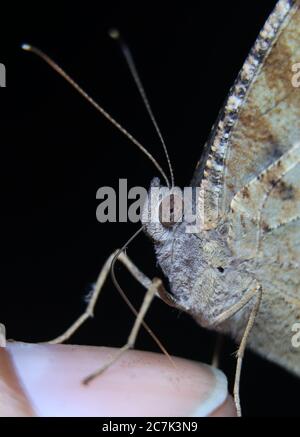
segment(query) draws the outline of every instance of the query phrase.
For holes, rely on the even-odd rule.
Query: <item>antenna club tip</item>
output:
[[[108,33],[108,34],[111,38],[116,40],[120,38],[120,33],[118,29],[114,28],[113,28],[109,30]]]
[[[31,46],[29,44],[25,43],[21,45],[21,48],[26,51],[30,51],[31,50]]]

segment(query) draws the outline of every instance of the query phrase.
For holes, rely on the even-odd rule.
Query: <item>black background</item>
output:
[[[0,163],[1,215],[0,241],[1,265],[1,300],[0,321],[6,324],[8,337],[30,342],[41,341],[57,336],[84,310],[84,299],[105,260],[114,249],[121,246],[139,228],[135,223],[99,224],[95,217],[97,189],[103,185],[117,187],[119,178],[127,178],[129,187],[137,185],[147,187],[157,172],[149,161],[69,86],[39,59],[19,49],[22,42],[28,42],[43,49],[71,74],[81,85],[133,134],[165,165],[163,153],[117,44],[108,38],[107,29],[117,25],[130,46],[155,114],[165,138],[174,168],[177,186],[188,185],[204,143],[225,97],[260,29],[275,3],[271,1],[227,2],[198,2],[198,6],[145,2],[120,4],[109,2],[60,3],[12,4],[9,11],[1,6],[0,33],[0,61],[7,66],[7,87],[0,89],[1,131]],[[241,387],[244,415],[298,415],[299,380],[272,364],[247,351],[244,363]],[[157,300],[150,309],[146,320],[171,354],[197,360],[210,361],[215,336],[198,327],[190,317],[175,311]],[[72,339],[72,343],[119,346],[125,342],[134,318],[108,279],[93,320],[87,322]],[[158,274],[151,244],[143,234],[130,245],[128,254],[151,277]],[[123,268],[117,266],[117,277],[133,303],[138,307],[145,292]],[[232,384],[235,365],[234,352],[237,346],[229,340],[225,344],[221,363]],[[145,332],[141,330],[136,348],[157,350],[156,346]]]

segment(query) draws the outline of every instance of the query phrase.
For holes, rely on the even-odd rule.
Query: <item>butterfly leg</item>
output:
[[[247,343],[248,338],[255,321],[256,316],[258,312],[262,296],[262,289],[260,285],[258,289],[257,298],[253,307],[250,314],[242,339],[237,352],[237,361],[235,375],[234,388],[233,392],[234,394],[234,398],[238,416],[241,417],[241,409],[239,392],[240,380],[242,365],[243,358]]]
[[[6,345],[6,332],[5,325],[1,323],[0,324],[0,347],[5,347]]]
[[[241,409],[239,393],[240,378],[243,358],[245,349],[247,344],[247,341],[255,320],[255,318],[258,312],[262,296],[262,288],[260,284],[256,283],[254,287],[253,287],[244,295],[242,299],[231,307],[223,312],[214,320],[213,325],[215,326],[223,322],[231,317],[245,306],[252,298],[256,297],[255,302],[251,310],[250,315],[237,352],[237,360],[235,376],[234,389],[234,398],[238,416],[241,416]]]
[[[69,339],[79,328],[88,318],[93,317],[94,309],[99,297],[100,293],[107,278],[110,272],[111,265],[114,258],[118,251],[117,249],[106,261],[100,272],[88,303],[86,309],[64,333],[50,341],[47,341],[47,343],[54,344],[62,343]],[[125,266],[136,280],[140,283],[147,289],[150,288],[151,280],[141,272],[124,252],[121,252],[118,257],[117,260],[124,264]]]
[[[143,302],[135,320],[134,324],[131,331],[127,341],[125,345],[118,350],[111,360],[110,360],[101,367],[86,377],[83,381],[84,384],[88,384],[90,382],[95,378],[103,373],[107,369],[115,362],[128,350],[133,348],[140,328],[143,322],[144,317],[151,304],[152,301],[157,292],[157,290],[162,284],[160,279],[154,278],[149,287],[144,297]]]

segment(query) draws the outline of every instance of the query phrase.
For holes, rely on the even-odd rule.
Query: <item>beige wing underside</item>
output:
[[[219,120],[206,147],[205,165],[200,163],[194,175],[194,184],[200,184],[200,209],[203,213],[202,221],[206,229],[214,228],[230,209],[231,200],[238,191],[294,145],[300,138],[300,88],[293,87],[292,82],[293,75],[292,66],[300,62],[300,14],[299,7],[300,1],[280,0],[264,26],[239,75],[230,93],[226,104],[220,115]]]
[[[281,226],[275,228],[264,236],[261,246],[261,252],[255,274],[263,288],[263,295],[259,312],[255,321],[249,344],[254,350],[263,356],[283,366],[300,377],[300,347],[293,345],[292,339],[295,334],[293,327],[300,322],[300,276],[299,271],[300,249],[300,217]]]
[[[229,223],[229,244],[238,258],[248,260],[248,267],[262,286],[263,296],[260,309],[248,344],[257,352],[283,366],[300,376],[300,347],[296,348],[292,345],[293,326],[300,321],[300,143],[299,142],[239,191],[231,201],[231,210],[228,215]]]
[[[300,88],[294,87],[292,81],[294,64],[300,63],[300,1],[279,0],[273,12],[267,21],[245,63],[209,140],[206,148],[205,165],[200,163],[194,177],[194,184],[200,184],[200,211],[203,211],[202,222],[207,230],[213,229],[222,221],[230,221],[229,243],[237,258],[253,259],[253,272],[263,286],[263,300],[250,339],[250,346],[256,351],[287,368],[300,376],[300,349],[292,346],[293,324],[300,321],[300,122]]]
[[[293,326],[300,321],[300,89],[293,86],[292,79],[293,73],[292,66],[300,61],[300,19],[299,2],[295,2],[289,11],[259,73],[250,87],[245,102],[240,110],[238,121],[233,129],[225,156],[225,169],[222,184],[224,190],[217,200],[218,206],[218,221],[225,213],[229,220],[229,243],[237,258],[253,259],[253,273],[262,285],[263,295],[261,306],[248,344],[257,352],[300,376],[300,348],[292,345]],[[289,3],[280,1],[277,5]]]

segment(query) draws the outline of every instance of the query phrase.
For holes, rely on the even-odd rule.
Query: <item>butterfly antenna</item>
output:
[[[147,111],[153,124],[162,145],[168,165],[170,174],[171,182],[172,187],[174,187],[174,175],[173,170],[167,148],[161,132],[159,128],[148,99],[144,88],[139,75],[134,61],[131,52],[129,48],[121,36],[119,31],[116,29],[112,29],[108,32],[110,37],[118,42],[121,50],[134,80]]]
[[[36,55],[44,61],[55,71],[62,77],[83,97],[99,112],[113,125],[147,156],[149,160],[153,163],[164,179],[168,187],[171,187],[167,176],[162,168],[148,150],[134,137],[122,126],[90,96],[53,60],[47,55],[42,51],[36,47],[32,46],[28,44],[24,44],[21,46],[23,50],[31,52]]]
[[[22,44],[22,49],[33,53],[39,57],[44,61],[63,78],[82,96],[94,107],[133,143],[149,158],[164,178],[169,188],[170,188],[170,183],[165,173],[155,159],[144,147],[141,143],[137,140],[124,128],[108,113],[85,92],[62,68],[45,53],[36,47],[26,44]],[[125,251],[130,242],[143,230],[144,226],[142,226],[123,246],[116,254],[112,261],[111,268],[111,274],[113,282],[121,296],[133,313],[137,316],[138,312],[134,307],[117,281],[114,269],[116,261],[121,252]],[[144,321],[141,323],[154,340],[162,351],[168,358],[173,365],[173,361],[169,354],[160,341],[146,323]]]

